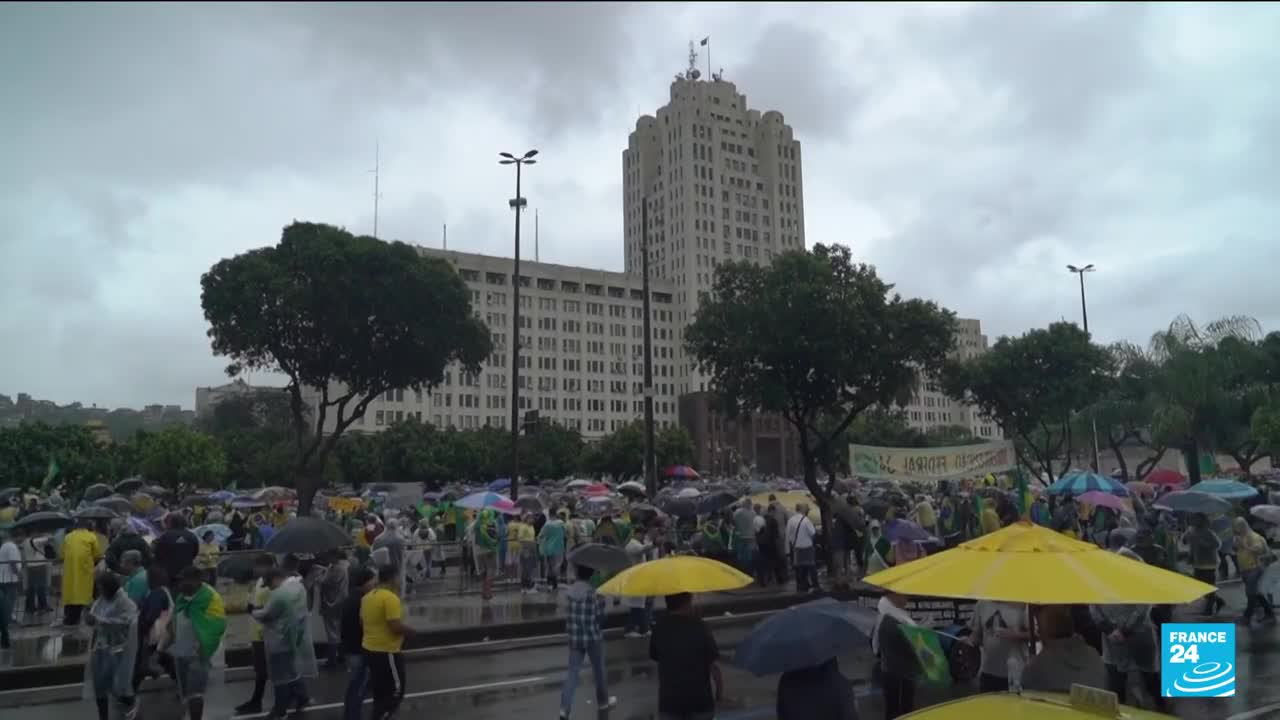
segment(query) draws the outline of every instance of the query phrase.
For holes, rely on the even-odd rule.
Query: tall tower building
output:
[[[805,247],[801,147],[780,112],[749,109],[746,96],[718,74],[709,79],[701,78],[691,49],[689,69],[670,83],[670,102],[654,114],[640,117],[623,153],[625,271],[631,275],[641,273],[641,231],[643,203],[648,203],[649,253],[651,276],[673,282],[678,326],[682,328],[692,322],[702,296],[711,290],[715,268],[722,262],[742,260],[765,264],[780,253]],[[706,380],[697,374],[679,343],[679,392],[706,391]]]

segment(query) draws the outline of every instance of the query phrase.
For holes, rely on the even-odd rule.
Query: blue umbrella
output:
[[[919,524],[905,520],[895,519],[889,521],[884,528],[884,537],[892,542],[906,541],[925,542],[929,540],[931,536]]]
[[[198,527],[193,530],[193,534],[198,538],[202,540],[206,532],[212,532],[217,543],[221,544],[225,544],[230,537],[232,533],[231,529],[224,524],[218,523],[212,523]]]
[[[504,490],[509,489],[512,481],[508,478],[501,478],[495,480],[489,484],[488,489],[489,491],[498,492]]]
[[[1194,490],[1169,492],[1159,498],[1153,503],[1153,507],[1178,512],[1210,514],[1224,513],[1230,511],[1232,505],[1226,499]]]
[[[837,601],[830,597],[788,608],[773,615],[758,625],[738,645],[734,658],[734,664],[758,676],[781,673],[815,666],[856,649],[864,648],[877,619],[876,611]]]
[[[1062,476],[1049,487],[1046,492],[1055,495],[1072,496],[1079,495],[1092,491],[1099,491],[1121,496],[1129,496],[1129,491],[1123,484],[1116,480],[1100,474],[1087,472],[1071,472]]]
[[[234,492],[227,490],[220,490],[210,494],[209,497],[214,500],[221,503],[229,502],[237,496]]]
[[[1231,479],[1208,479],[1194,485],[1189,489],[1195,492],[1203,493],[1228,500],[1247,500],[1260,494],[1256,489],[1244,483]]]

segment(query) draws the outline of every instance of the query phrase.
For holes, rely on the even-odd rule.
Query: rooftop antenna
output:
[[[380,178],[380,142],[375,144],[375,168],[370,171],[374,174],[375,185],[373,196],[374,205],[373,218],[373,237],[378,238],[378,219],[380,192],[379,188]]]
[[[689,43],[688,69],[684,75],[685,79],[692,80],[697,80],[701,75],[696,66],[698,56],[692,39]]]
[[[447,223],[442,225],[442,248],[447,251]]]

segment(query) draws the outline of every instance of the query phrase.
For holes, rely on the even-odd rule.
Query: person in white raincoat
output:
[[[111,573],[102,573],[96,580],[101,595],[90,606],[86,621],[93,631],[83,687],[85,699],[93,699],[96,703],[99,720],[107,720],[111,715],[111,701],[115,699],[124,718],[133,718],[136,713],[136,700],[133,688],[133,678],[138,646],[138,609],[121,587],[117,576]]]
[[[296,572],[296,562],[290,563],[293,558],[287,558],[284,571],[270,570],[266,577],[272,589],[264,608],[254,611],[253,616],[263,624],[263,638],[267,659],[268,674],[273,686],[274,702],[268,718],[285,718],[291,708],[300,711],[311,702],[305,684],[305,678],[315,677],[318,673],[313,641],[309,625],[309,612],[307,594],[301,578]]]

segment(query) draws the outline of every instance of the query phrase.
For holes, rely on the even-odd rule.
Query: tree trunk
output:
[[[1115,457],[1121,472],[1121,478],[1122,482],[1128,482],[1130,478],[1128,472],[1127,463],[1122,455],[1121,444],[1116,442],[1108,434],[1108,443]]]
[[[1200,482],[1201,478],[1199,445],[1197,441],[1193,439],[1183,445],[1182,450],[1189,480],[1189,488]]]

